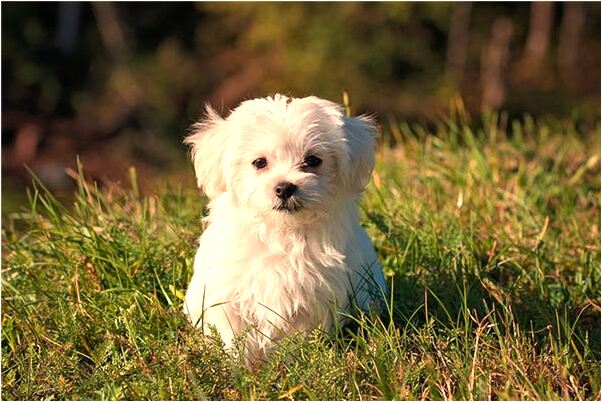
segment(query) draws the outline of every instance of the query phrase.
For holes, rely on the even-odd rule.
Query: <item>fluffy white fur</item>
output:
[[[378,306],[387,286],[370,240],[358,222],[357,202],[371,175],[374,165],[375,128],[369,118],[346,118],[340,105],[316,97],[296,98],[276,95],[271,97],[246,101],[223,119],[208,106],[206,118],[193,126],[191,135],[184,141],[190,145],[198,183],[210,200],[207,226],[200,239],[194,263],[194,273],[186,294],[184,310],[192,322],[207,332],[215,326],[226,346],[231,348],[235,336],[244,333],[247,357],[254,359],[265,357],[277,339],[297,331],[308,331],[320,326],[328,330],[342,316],[336,312],[354,313],[357,307],[367,310]],[[279,200],[274,188],[283,181],[297,185],[297,191],[286,201]],[[310,154],[321,159],[319,166],[311,167],[306,163]],[[252,163],[263,157],[267,165],[259,169]]]

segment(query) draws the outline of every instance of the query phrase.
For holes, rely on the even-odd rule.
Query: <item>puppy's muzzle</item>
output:
[[[290,197],[294,195],[297,190],[297,186],[289,182],[281,182],[276,185],[274,189],[276,196],[280,199],[284,201],[288,200]]]

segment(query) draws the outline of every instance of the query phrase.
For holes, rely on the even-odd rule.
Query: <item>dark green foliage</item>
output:
[[[585,19],[580,36],[578,70],[573,73],[581,84],[569,89],[561,79],[557,56],[565,7],[559,3],[553,5],[550,48],[536,78],[522,79],[525,68],[521,63],[530,27],[531,5],[505,3],[473,4],[466,27],[466,59],[463,78],[452,78],[447,70],[447,52],[453,40],[451,29],[454,4],[450,2],[424,3],[276,3],[222,3],[144,4],[115,3],[111,20],[100,19],[97,5],[82,2],[77,7],[77,25],[61,22],[60,15],[69,7],[64,4],[3,3],[2,55],[5,109],[47,116],[75,116],[88,121],[97,119],[118,120],[122,112],[129,109],[136,124],[161,136],[176,137],[197,117],[204,102],[210,99],[219,110],[223,104],[227,109],[245,98],[279,92],[301,96],[309,93],[331,99],[338,99],[343,88],[356,95],[356,110],[384,113],[392,111],[410,118],[431,116],[447,106],[449,96],[459,91],[468,99],[472,110],[480,108],[482,58],[490,40],[492,23],[498,18],[507,16],[513,23],[513,32],[505,81],[508,86],[508,98],[505,109],[516,113],[554,113],[567,115],[575,110],[591,117],[598,114],[600,12],[597,4],[584,4]],[[73,28],[71,48],[64,48],[58,39],[60,30]],[[119,31],[121,40],[110,40],[103,36],[102,27]]]

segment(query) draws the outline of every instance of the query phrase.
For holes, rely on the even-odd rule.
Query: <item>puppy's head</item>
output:
[[[298,99],[278,95],[244,102],[226,118],[222,118],[208,106],[206,118],[192,127],[192,133],[184,141],[191,146],[198,184],[211,200],[228,191],[238,206],[247,208],[259,214],[281,214],[304,217],[330,211],[344,198],[357,196],[368,182],[374,165],[375,128],[368,118],[350,118],[345,116],[341,107],[335,103],[315,97],[309,97]]]

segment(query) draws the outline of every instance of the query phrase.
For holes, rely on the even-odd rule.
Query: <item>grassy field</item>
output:
[[[188,325],[181,311],[182,295],[190,278],[195,240],[200,235],[204,201],[196,189],[165,187],[152,196],[138,195],[134,171],[131,186],[98,189],[81,179],[72,204],[62,205],[39,186],[30,193],[30,206],[2,221],[2,399],[570,399],[600,399],[600,128],[576,123],[526,119],[506,125],[495,116],[486,116],[471,129],[457,117],[427,127],[390,123],[380,143],[396,142],[399,146],[378,148],[378,165],[361,207],[363,223],[373,240],[392,289],[391,309],[383,321],[361,318],[352,333],[297,335],[283,342],[269,363],[254,373],[222,351],[218,341],[204,337]]]

